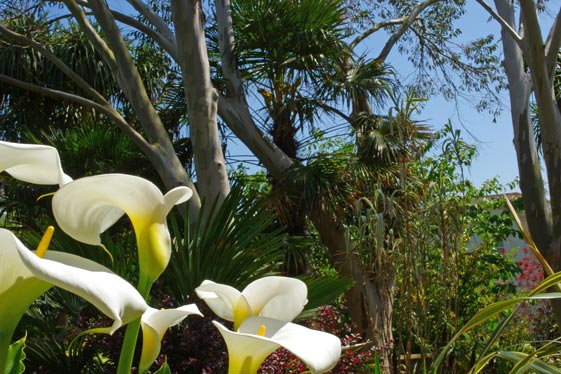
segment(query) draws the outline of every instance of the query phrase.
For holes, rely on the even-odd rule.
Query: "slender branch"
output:
[[[503,28],[507,31],[519,46],[523,50],[523,43],[522,45],[523,40],[519,34],[514,30],[512,26],[497,13],[485,0],[476,0],[501,26]]]
[[[422,11],[440,0],[425,0],[414,7],[410,14],[404,20],[401,25],[390,37],[384,46],[382,50],[376,59],[385,60],[397,42],[406,31],[417,18]]]
[[[406,21],[406,17],[386,21],[378,23],[358,36],[349,44],[349,48],[352,50],[361,42],[368,37],[378,31],[384,28],[395,25],[401,24]]]
[[[73,15],[88,38],[102,58],[113,70],[117,65],[114,54],[102,39],[87,19],[85,13],[74,0],[62,0]]]
[[[177,61],[177,48],[173,36],[167,27],[163,33],[160,27],[152,23],[156,29],[156,31],[147,25],[135,19],[120,12],[110,10],[116,20],[134,28],[138,30],[154,40],[175,60]],[[80,0],[76,0],[77,4],[90,9],[90,4],[86,1]],[[152,18],[146,17],[151,22],[152,22]],[[161,19],[156,15],[160,19],[160,23],[162,23]],[[141,13],[146,16],[142,11]]]
[[[283,173],[293,165],[293,161],[269,138],[259,130],[250,112],[245,93],[236,62],[234,47],[235,40],[233,30],[233,23],[231,15],[231,5],[230,0],[215,0],[221,57],[222,62],[221,66],[227,87],[227,95],[220,95],[218,102],[218,113],[236,135],[252,152],[272,175],[281,178]]]
[[[550,80],[553,81],[556,66],[560,48],[561,48],[561,9],[560,9],[550,30],[545,44],[546,64]]]
[[[0,32],[23,44],[31,47],[39,52],[56,66],[82,89],[93,97],[94,100],[104,105],[108,103],[102,95],[90,85],[80,76],[76,73],[53,53],[41,44],[34,41],[25,36],[8,29],[1,25],[0,26]]]
[[[110,119],[133,140],[133,142],[143,150],[153,153],[152,146],[144,140],[144,138],[130,126],[126,120],[111,106],[98,103],[86,98],[63,91],[43,87],[16,79],[0,73],[0,80],[12,85],[47,96],[58,98],[69,101],[98,110],[106,115]]]
[[[146,4],[140,0],[127,0],[130,4],[152,24],[158,31],[158,33],[170,43],[175,45],[175,38],[173,34],[169,28],[166,22],[159,16]]]
[[[125,15],[119,12],[113,11],[112,12],[116,20],[134,28],[135,28],[154,40],[176,61],[178,60],[177,47],[174,39],[170,39],[160,33],[160,32],[153,29],[131,17]]]

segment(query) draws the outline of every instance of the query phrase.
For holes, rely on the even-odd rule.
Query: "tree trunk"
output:
[[[522,51],[507,31],[503,29],[501,33],[505,59],[503,63],[508,80],[511,114],[514,133],[514,144],[517,156],[520,181],[520,188],[524,198],[524,207],[530,232],[534,241],[540,250],[545,252],[552,244],[552,223],[547,211],[546,195],[535,141],[535,136],[531,122],[529,97],[531,92],[531,82],[530,77],[524,70],[524,60]],[[504,0],[497,0],[496,4],[498,12],[511,27],[515,30],[514,13],[514,5]]]
[[[200,0],[172,0],[172,13],[176,36],[177,51],[179,58],[178,62],[181,68],[188,107],[190,134],[194,155],[198,188],[202,201],[206,200],[209,205],[217,198],[221,201],[226,197],[230,189],[225,162],[218,131],[217,118],[217,108],[218,94],[211,83],[209,60],[207,53],[202,6]]]
[[[106,37],[107,45],[94,30],[85,17],[83,10],[72,0],[63,0],[78,22],[85,34],[105,61],[130,104],[134,110],[149,142],[140,145],[140,149],[145,153],[152,163],[168,189],[181,185],[186,185],[193,189],[194,195],[189,202],[191,217],[194,223],[200,208],[200,201],[196,190],[184,167],[178,158],[172,142],[162,122],[150,100],[143,83],[111,12],[104,1],[92,0],[89,4]],[[133,139],[138,145],[138,139]]]
[[[554,271],[561,271],[561,114],[556,101],[551,72],[552,66],[548,66],[552,58],[548,55],[542,39],[534,2],[524,0],[520,2],[524,35],[518,45],[503,24],[502,35],[505,60],[505,70],[508,78],[512,117],[515,137],[514,141],[519,165],[520,187],[523,195],[527,221],[532,238]],[[531,88],[534,92],[538,110],[538,118],[541,134],[543,155],[546,166],[550,195],[551,217],[546,206],[546,196],[531,124],[529,98]],[[511,28],[515,30],[514,15],[514,5],[505,0],[495,0],[498,13]],[[547,47],[552,49],[556,57],[559,49],[558,30],[552,29]],[[552,306],[557,321],[561,321],[561,302],[553,299]],[[524,63],[528,64],[530,76],[524,71]]]
[[[327,209],[323,209],[312,213],[311,218],[330,254],[332,263],[341,275],[351,278],[355,283],[345,296],[350,315],[358,330],[364,337],[372,340],[375,347],[384,348],[378,353],[383,373],[388,374],[392,372],[391,359],[391,347],[393,343],[392,322],[395,284],[395,270],[389,265],[382,274],[370,274],[366,269],[359,254],[355,252],[352,248],[348,248],[344,227],[334,214]]]

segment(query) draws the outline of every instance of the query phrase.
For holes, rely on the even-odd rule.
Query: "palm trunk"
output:
[[[391,356],[391,347],[393,343],[392,322],[395,282],[395,271],[389,264],[384,270],[384,274],[376,274],[375,278],[366,269],[359,254],[348,247],[345,237],[345,228],[333,213],[325,209],[311,215],[311,218],[320,235],[322,241],[329,251],[333,264],[341,276],[348,277],[356,283],[346,294],[347,305],[352,320],[356,325],[357,332],[361,333],[366,338],[371,339],[376,347],[383,348],[379,353],[379,357],[382,373],[387,374],[392,373]]]

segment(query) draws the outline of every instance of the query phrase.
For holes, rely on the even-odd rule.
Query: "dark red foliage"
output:
[[[343,374],[367,372],[372,372],[372,368],[366,368],[366,364],[372,364],[376,353],[383,349],[391,349],[391,347],[376,348],[362,344],[362,337],[358,334],[352,332],[351,324],[343,318],[343,314],[340,309],[330,306],[319,307],[317,315],[313,318],[307,320],[304,325],[314,329],[330,333],[340,337],[344,349],[340,359],[336,365],[330,373],[335,374]],[[304,372],[308,369],[298,358],[282,347],[271,354],[264,362],[261,366],[259,372],[261,374],[295,374]]]

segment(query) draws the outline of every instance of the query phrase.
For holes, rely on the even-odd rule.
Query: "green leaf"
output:
[[[535,357],[531,357],[531,360],[526,360],[529,355],[525,353],[521,352],[511,351],[507,351],[503,352],[498,352],[497,356],[515,363],[522,361],[528,361],[526,365],[524,365],[524,369],[530,369],[538,373],[547,374],[557,374],[561,373],[561,369],[555,367]],[[517,373],[522,372],[520,371],[516,371]],[[525,372],[528,370],[522,371]]]
[[[158,370],[153,373],[155,374],[171,374],[171,370],[167,362],[167,358],[166,360]]]
[[[306,305],[305,309],[299,316],[299,318],[304,318],[312,316],[318,307],[325,305],[333,304],[339,296],[349,289],[353,285],[353,281],[351,279],[335,277],[324,277],[318,278],[306,277],[302,277],[301,280],[306,283],[308,290],[308,302]]]
[[[532,292],[530,296],[512,298],[494,303],[482,309],[473,316],[455,335],[441,352],[435,361],[433,366],[436,368],[440,365],[448,353],[452,345],[465,333],[470,330],[494,317],[498,317],[500,313],[507,311],[511,308],[524,301],[531,300],[550,299],[559,298],[561,297],[561,293],[555,292],[544,294],[533,294],[538,290],[542,290],[554,284],[559,282],[559,276],[561,273],[557,273],[554,275],[547,278],[538,285]],[[502,325],[501,329],[505,327]]]
[[[25,370],[25,367],[23,362],[26,357],[24,350],[26,346],[25,342],[26,340],[26,335],[20,339],[9,346],[8,354],[5,371],[6,374],[23,374]]]

